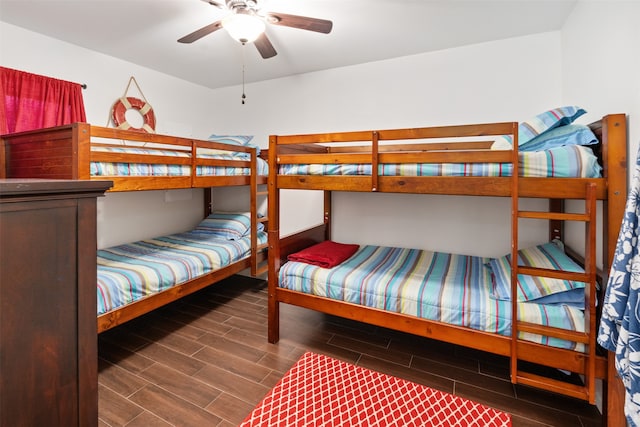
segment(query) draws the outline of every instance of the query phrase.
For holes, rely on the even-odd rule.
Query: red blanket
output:
[[[344,244],[331,241],[325,241],[288,256],[288,260],[302,262],[326,268],[331,268],[341,263],[353,255],[358,249],[360,245],[354,244]]]

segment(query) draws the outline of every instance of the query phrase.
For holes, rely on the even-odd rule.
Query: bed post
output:
[[[603,175],[608,179],[607,199],[604,203],[603,228],[603,268],[605,272],[605,279],[608,275],[615,251],[620,227],[624,213],[628,191],[627,134],[626,114],[613,114],[605,116],[602,120],[602,140],[606,140],[608,144],[603,144]],[[607,427],[621,427],[626,425],[626,420],[624,414],[624,401],[625,391],[621,380],[615,368],[615,356],[612,352],[608,352],[608,371],[606,389],[606,405],[603,409]]]
[[[208,187],[203,189],[204,214],[203,218],[207,218],[212,212],[212,193],[211,195],[212,189]]]
[[[90,165],[91,163],[91,136],[92,138],[91,124],[79,122],[72,125],[71,142],[73,151],[77,153],[78,161],[72,164],[72,179],[77,179],[86,180],[91,179]]]
[[[6,178],[6,144],[4,140],[4,138],[0,138],[0,179],[2,179]]]
[[[604,215],[603,224],[607,224],[604,230],[605,236],[604,241],[605,246],[603,252],[603,264],[608,271],[613,258],[617,242],[617,238],[624,214],[627,197],[628,168],[627,161],[627,131],[626,116],[622,114],[612,114],[604,117],[602,121],[602,138],[608,141],[603,150],[604,175],[607,179],[607,197]]]
[[[331,231],[332,203],[331,205],[332,199],[332,192],[324,190],[324,195],[324,224],[325,228],[324,233],[324,240],[331,240]]]
[[[559,240],[564,242],[564,225],[563,221],[559,220],[551,219],[549,222],[549,241]],[[564,212],[564,199],[549,199],[549,212]]]
[[[275,343],[279,340],[279,305],[276,296],[278,281],[278,274],[280,267],[280,253],[279,208],[280,204],[279,197],[279,190],[277,184],[277,175],[278,171],[277,160],[277,136],[271,135],[269,138],[269,156],[268,163],[269,167],[268,188],[268,281],[268,342]]]

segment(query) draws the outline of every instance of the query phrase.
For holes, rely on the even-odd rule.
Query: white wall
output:
[[[112,103],[123,93],[130,76],[135,76],[157,117],[157,132],[204,138],[211,133],[240,133],[256,135],[255,143],[266,147],[269,134],[400,127],[512,120],[526,118],[560,102],[561,87],[560,70],[560,34],[555,32],[302,75],[247,85],[247,104],[240,104],[240,87],[230,87],[212,91],[139,66],[39,35],[1,22],[0,34],[4,40],[21,40],[20,45],[3,47],[1,61],[6,66],[88,84],[84,94],[88,122],[106,126]],[[409,198],[397,195],[382,195],[360,202],[363,195],[338,194],[336,198],[335,238],[345,241],[368,242],[495,255],[507,252],[509,239],[495,239],[492,230],[509,221],[507,200],[488,201],[465,198],[427,196]],[[178,202],[165,202],[165,192],[141,192],[109,195],[99,203],[99,247],[189,228],[202,215],[201,190],[193,190],[192,198]],[[323,219],[318,195],[296,191],[283,194],[282,233],[286,234]],[[415,211],[425,213],[411,220],[419,223],[403,232],[399,231],[390,210],[401,201],[408,220]],[[544,51],[533,64],[529,59],[529,51]],[[374,228],[363,229],[361,215],[365,215]],[[386,231],[381,235],[373,235],[374,229]],[[379,207],[363,210],[369,203]],[[470,233],[477,237],[473,242],[468,239]]]
[[[336,69],[253,84],[247,87],[248,133],[256,134],[259,145],[266,146],[269,133],[302,133],[488,122],[526,119],[548,108],[559,106],[561,99],[561,33],[553,32]],[[336,193],[335,197],[334,238],[341,241],[407,246],[494,256],[502,255],[509,251],[509,200],[444,196],[412,196],[388,194],[360,194]],[[291,196],[286,202],[297,206],[282,210],[281,233],[288,234],[303,225],[309,211],[318,213],[313,220],[320,223],[322,215],[318,197],[314,210],[310,200],[296,203]],[[218,106],[217,116],[230,107],[232,113],[242,109],[237,100],[239,88],[227,88],[216,91],[216,98],[233,100]],[[541,225],[523,234],[523,242],[539,242],[546,229]],[[228,114],[228,120],[246,120],[237,114]],[[540,52],[535,61],[531,60],[530,52]]]
[[[608,113],[627,113],[629,123],[629,156],[631,161],[635,161],[636,153],[640,144],[640,77],[638,73],[640,66],[640,26],[638,22],[640,15],[640,1],[582,1],[577,4],[562,31],[562,40],[563,60],[562,65],[563,101],[574,100],[582,105],[589,105],[589,113],[584,117],[594,120]]]
[[[640,138],[633,118],[639,115],[638,80],[632,73],[638,69],[638,36],[631,18],[637,15],[638,3],[633,2],[580,2],[562,32],[552,32],[284,78],[246,85],[247,104],[240,104],[240,86],[211,90],[126,62],[64,43],[0,22],[0,39],[22,41],[14,46],[3,44],[0,61],[5,66],[87,84],[84,95],[89,123],[105,126],[112,103],[122,94],[130,76],[135,76],[158,118],[158,132],[203,138],[212,133],[239,133],[256,135],[255,142],[266,148],[269,133],[297,133],[435,125],[527,119],[545,109],[565,104],[579,104],[590,112],[581,122],[589,122],[608,112],[630,112],[632,142]],[[443,196],[336,194],[334,231],[336,240],[418,247],[492,256],[508,252],[508,200]],[[103,246],[187,228],[202,216],[201,190],[193,190],[191,195],[180,194],[178,202],[165,202],[165,192],[112,193],[100,202],[99,244]],[[319,196],[298,191],[285,193],[281,232],[286,234],[322,219]],[[522,236],[524,241],[538,242],[546,238],[546,227],[534,227]],[[603,53],[604,46],[616,45],[613,53]],[[405,227],[396,227],[399,219]],[[224,194],[215,200],[230,197]]]
[[[135,77],[146,99],[153,106],[157,121],[157,132],[188,137],[204,138],[217,130],[209,112],[215,100],[210,90],[127,62],[37,34],[0,21],[0,40],[20,40],[20,43],[3,43],[0,52],[0,62],[3,66],[70,81],[88,84],[83,93],[88,122],[94,125],[107,126],[110,115],[111,107],[116,100],[123,95],[131,76]],[[184,190],[177,196],[172,195],[166,198],[165,191],[122,193],[111,193],[98,201],[98,247],[104,247],[138,239],[187,229],[201,219],[203,213],[202,190]],[[141,97],[133,83],[128,95]],[[178,198],[180,201],[164,201]]]
[[[563,99],[564,103],[575,102],[586,107],[589,111],[585,118],[591,122],[608,113],[626,113],[628,120],[628,161],[631,166],[636,162],[636,154],[640,145],[640,78],[637,73],[640,68],[640,27],[637,22],[640,15],[640,1],[582,1],[577,4],[562,31],[562,43],[563,59],[562,63]],[[579,247],[575,240],[582,238],[580,233],[570,231],[568,242],[574,246]],[[578,225],[574,224],[569,230],[577,230]],[[629,173],[631,178],[631,167]]]

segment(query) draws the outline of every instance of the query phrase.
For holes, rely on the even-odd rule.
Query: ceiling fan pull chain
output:
[[[244,106],[246,97],[245,92],[245,43],[242,43],[242,91],[241,102]]]

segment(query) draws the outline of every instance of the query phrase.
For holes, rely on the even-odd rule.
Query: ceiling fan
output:
[[[228,10],[228,15],[222,19],[199,29],[179,39],[179,43],[191,43],[224,27],[234,39],[243,44],[253,42],[262,57],[266,59],[278,54],[265,33],[265,24],[277,25],[328,34],[332,28],[332,21],[309,17],[273,12],[267,12],[261,13],[260,9],[259,0],[225,0],[224,2],[212,0],[202,0],[211,5],[219,8]]]

